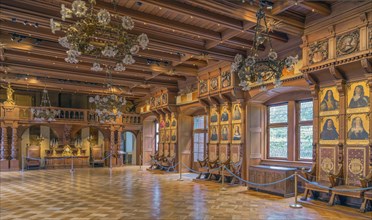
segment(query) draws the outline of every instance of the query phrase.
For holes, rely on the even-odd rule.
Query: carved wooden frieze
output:
[[[357,30],[338,36],[337,37],[336,52],[337,56],[341,56],[353,53],[354,52],[359,51],[359,30]]]
[[[328,40],[324,40],[324,41],[315,42],[310,45],[309,48],[309,60],[310,64],[312,64],[324,61],[325,60],[328,58]]]
[[[208,92],[207,80],[200,80],[199,83],[199,92],[200,94],[204,94]]]
[[[218,77],[215,77],[211,79],[210,82],[210,90],[213,91],[218,90],[219,86],[218,79]]]
[[[222,88],[226,88],[230,86],[231,86],[231,72],[223,72],[222,75],[222,80],[221,78],[222,83],[220,84],[222,84]]]

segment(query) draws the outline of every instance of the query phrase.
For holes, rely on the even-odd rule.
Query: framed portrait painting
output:
[[[232,110],[232,119],[233,123],[240,123],[242,118],[241,105],[239,104],[234,104]]]
[[[233,125],[232,136],[232,143],[242,143],[242,131],[241,124],[235,124]]]
[[[327,117],[324,117],[320,118],[320,135],[319,139],[320,144],[338,144],[339,142],[339,120],[338,116],[331,116]]]
[[[229,107],[227,106],[223,106],[221,110],[221,124],[227,124],[229,123],[230,115]]]
[[[171,133],[171,143],[176,143],[177,141],[177,137],[176,130],[173,130],[172,128]]]
[[[230,126],[228,125],[222,125],[221,128],[221,141],[219,142],[224,143],[229,143],[230,137]]]
[[[347,116],[346,139],[347,144],[356,144],[354,145],[368,144],[369,142],[369,124],[370,116],[367,112],[363,114],[352,114]]]
[[[217,124],[216,126],[211,126],[210,129],[211,129],[210,132],[210,143],[218,143],[219,139],[218,128]]]
[[[336,115],[339,114],[339,107],[340,109],[339,102],[339,93],[336,87],[336,86],[332,87],[329,87],[320,89],[319,94],[319,111],[320,116],[332,115]]]
[[[210,114],[210,124],[213,125],[217,125],[219,121],[219,116],[217,110],[216,106],[215,108],[214,106],[212,109],[211,107]]]
[[[370,108],[369,86],[367,85],[367,81],[358,81],[360,82],[355,82],[347,84],[347,113],[355,113],[368,112]]]

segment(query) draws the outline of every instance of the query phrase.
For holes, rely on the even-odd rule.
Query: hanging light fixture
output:
[[[34,118],[34,120],[39,121],[55,121],[55,118],[58,114],[59,116],[60,111],[55,109],[52,109],[48,93],[48,92],[45,87],[43,90],[42,99],[41,101],[40,108],[32,108],[31,110],[33,114]]]
[[[132,56],[137,54],[140,49],[146,49],[149,42],[147,35],[142,33],[138,36],[130,34],[127,31],[134,29],[134,23],[130,16],[120,16],[116,14],[110,14],[106,9],[94,10],[96,0],[88,0],[88,5],[83,0],[74,0],[69,10],[63,3],[61,6],[61,16],[62,22],[69,18],[76,20],[75,22],[63,24],[50,18],[50,25],[52,33],[59,31],[63,31],[66,35],[58,39],[60,45],[68,49],[65,61],[72,64],[78,64],[80,55],[89,55],[97,58],[109,58],[117,63],[113,66],[106,64],[101,64],[96,61],[91,68],[92,71],[101,71],[104,69],[100,66],[106,66],[116,71],[125,71],[124,65],[130,65],[136,62]],[[118,2],[114,1],[115,9]]]
[[[107,75],[107,83],[105,84],[105,88],[109,94],[110,95],[102,95],[104,96],[97,95],[94,97],[90,97],[88,102],[92,103],[94,112],[98,115],[100,124],[101,123],[115,123],[117,117],[119,117],[123,114],[122,109],[125,104],[126,106],[126,101],[125,97],[121,97],[115,94],[115,90],[113,87],[111,70],[109,69],[106,71]]]
[[[291,70],[298,61],[298,55],[294,57],[290,56],[284,59],[280,59],[275,51],[272,47],[272,41],[268,33],[274,29],[270,26],[269,28],[264,9],[265,7],[269,6],[267,2],[268,1],[260,0],[259,4],[259,8],[255,15],[257,20],[255,28],[255,33],[252,46],[247,57],[243,57],[240,53],[235,56],[234,61],[231,66],[231,72],[238,75],[240,82],[239,87],[240,85],[245,92],[251,89],[252,84],[256,84],[260,85],[260,90],[266,90],[265,82],[272,80],[274,80],[275,87],[280,87],[282,83],[280,79],[284,68]],[[270,50],[267,56],[263,58],[259,56],[259,50],[265,42],[270,46]]]

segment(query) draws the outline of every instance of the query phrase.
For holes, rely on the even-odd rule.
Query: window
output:
[[[313,138],[313,101],[289,101],[291,102],[270,106],[268,106],[268,141],[267,158],[272,159],[288,160],[292,161],[297,160],[311,160],[313,148],[312,144]]]
[[[193,154],[194,162],[197,162],[197,160],[203,160],[205,156],[205,150],[208,139],[207,130],[207,117],[203,115],[204,116],[194,116],[193,121]]]
[[[288,151],[288,104],[283,104],[285,105],[271,106],[269,108],[269,158],[287,158],[288,154],[287,149]]]
[[[299,129],[299,152],[298,159],[301,160],[307,160],[312,159],[313,145],[312,147],[313,135],[313,103],[314,102],[310,101],[299,102],[299,113],[300,115],[298,123]]]
[[[154,122],[155,126],[155,151],[157,152],[159,148],[159,123],[156,121]]]

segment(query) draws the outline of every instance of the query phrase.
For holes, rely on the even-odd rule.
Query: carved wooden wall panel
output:
[[[320,166],[318,166],[318,170],[317,181],[323,181],[328,182],[328,175],[327,177],[328,172],[333,172],[335,171],[337,162],[336,161],[336,148],[334,147],[320,147],[319,152],[319,159],[318,159]]]
[[[360,180],[359,182],[360,175],[366,176],[366,172],[367,164],[366,165],[367,157],[366,152],[367,152],[365,147],[348,147],[346,153],[347,151],[346,159],[347,163],[345,164],[347,165],[346,170],[346,183],[352,185],[360,185]]]

